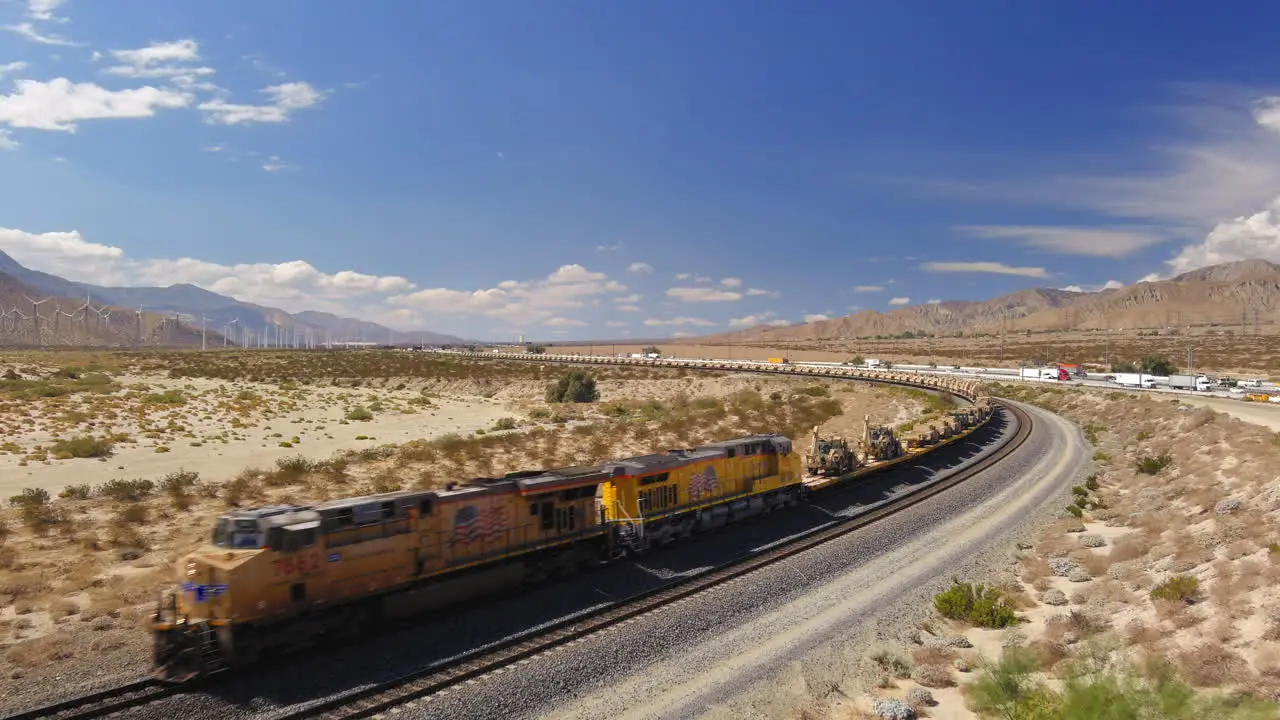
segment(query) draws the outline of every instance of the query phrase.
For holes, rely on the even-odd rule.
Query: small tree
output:
[[[654,346],[648,346],[642,349],[642,354],[648,355],[651,354],[660,355],[661,351],[658,347]]]
[[[544,354],[547,348],[543,345],[530,343],[526,343],[526,352],[533,354]]]
[[[598,401],[599,395],[594,378],[584,371],[572,371],[563,376],[554,384],[548,387],[546,394],[546,401],[550,403],[558,403],[571,402],[578,403]]]
[[[1178,370],[1167,358],[1156,356],[1144,356],[1139,363],[1140,372],[1153,375],[1165,376],[1176,374]]]
[[[1112,363],[1110,369],[1111,373],[1133,373],[1138,372],[1138,368],[1132,363],[1121,362],[1117,363]]]

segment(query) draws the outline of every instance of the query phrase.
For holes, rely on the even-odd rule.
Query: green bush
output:
[[[998,589],[953,580],[953,587],[935,596],[934,604],[938,612],[949,619],[964,621],[979,627],[990,628],[1002,628],[1015,624],[1017,620],[1015,613],[1007,598]]]
[[[113,442],[107,439],[99,439],[86,435],[68,439],[61,439],[54,441],[50,449],[53,456],[58,459],[77,458],[101,458],[110,457],[113,453]]]
[[[70,485],[66,487],[59,493],[59,497],[64,499],[79,500],[86,500],[90,498],[91,494],[91,489],[89,485],[84,484],[78,485]]]
[[[546,401],[550,403],[583,403],[596,401],[599,397],[595,379],[589,374],[583,371],[573,371],[564,375],[554,384],[548,387],[546,394]]]
[[[1172,463],[1172,457],[1166,453],[1158,456],[1142,456],[1135,461],[1135,468],[1137,472],[1149,475],[1156,475]]]
[[[1090,474],[1086,480],[1085,486],[1088,490],[1095,491],[1097,490],[1099,486],[1097,474]]]
[[[1181,602],[1189,604],[1195,601],[1199,591],[1198,579],[1189,575],[1176,575],[1167,579],[1155,587],[1150,594],[1153,600],[1165,600],[1173,602]]]
[[[495,431],[511,430],[516,428],[517,424],[515,419],[510,417],[504,417],[495,422],[493,429]]]
[[[122,479],[113,479],[99,486],[96,491],[97,495],[121,502],[137,502],[151,495],[155,488],[155,484],[151,480],[143,479],[126,480]]]
[[[1081,518],[1083,514],[1082,508],[1073,504],[1066,506],[1066,509],[1069,513],[1077,518]]]
[[[349,410],[345,415],[345,419],[351,421],[371,421],[374,416],[369,410],[363,407],[356,407]]]
[[[1191,687],[1179,679],[1168,662],[1157,661],[1140,670],[1132,666],[1100,670],[1077,663],[1070,667],[1061,692],[1055,691],[1035,677],[1037,665],[1034,651],[1024,648],[1005,649],[999,663],[989,666],[971,687],[971,707],[982,717],[996,717],[1011,720],[1196,720],[1211,718],[1218,720],[1259,720],[1275,718],[1280,704],[1245,693],[1215,694],[1198,697]]]
[[[187,401],[187,399],[181,390],[172,389],[159,393],[149,394],[143,398],[143,402],[148,404],[171,405],[184,405]]]

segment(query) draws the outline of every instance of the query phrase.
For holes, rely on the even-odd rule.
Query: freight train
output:
[[[810,493],[916,457],[934,448],[903,448],[889,428],[867,426],[860,465],[848,474],[809,476],[790,439],[778,434],[753,435],[697,447],[619,459],[593,465],[517,472],[448,485],[445,489],[397,492],[336,500],[311,506],[283,505],[235,510],[217,518],[210,542],[179,561],[180,586],[161,598],[152,619],[155,675],[169,681],[183,681],[256,660],[264,651],[297,649],[324,637],[355,636],[370,624],[436,611],[526,583],[564,575],[638,553],[704,531],[805,501]],[[987,398],[970,396],[972,409],[954,416],[955,434],[934,446],[956,441],[986,422],[991,413]]]

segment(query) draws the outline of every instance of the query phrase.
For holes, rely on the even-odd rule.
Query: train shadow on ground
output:
[[[884,502],[978,457],[990,443],[1013,430],[1005,412],[996,412],[988,425],[964,440],[940,449],[914,464],[889,469],[815,495],[809,505],[790,508],[683,540],[633,559],[616,562],[567,579],[507,592],[495,598],[407,623],[357,642],[339,646],[329,644],[293,655],[268,659],[245,672],[233,673],[208,687],[207,693],[249,712],[304,703],[391,679],[519,633],[665,584],[678,577],[695,574],[745,557],[793,537],[855,514],[859,509]]]

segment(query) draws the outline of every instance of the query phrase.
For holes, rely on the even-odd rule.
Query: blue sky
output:
[[[602,2],[524,1],[309,3],[299,1],[7,0],[0,13],[0,247],[31,267],[101,284],[144,285],[185,282],[287,310],[324,309],[408,329],[429,329],[493,339],[643,337],[696,334],[953,299],[982,299],[1032,285],[1094,289],[1249,256],[1280,260],[1280,105],[1271,47],[1280,7],[1243,1],[1222,9],[1103,3],[744,2],[737,0]]]

